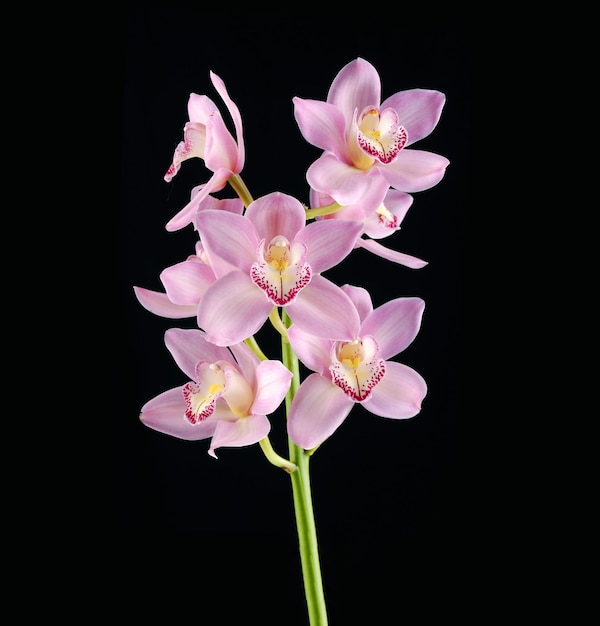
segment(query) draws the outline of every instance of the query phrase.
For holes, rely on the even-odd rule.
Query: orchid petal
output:
[[[238,149],[237,144],[227,127],[220,113],[217,111],[206,121],[206,139],[204,159],[207,168],[214,172],[220,168],[226,168],[237,174]]]
[[[206,129],[204,125],[195,123],[187,122],[184,128],[184,139],[177,146],[175,150],[172,162],[164,176],[164,181],[170,182],[180,169],[182,162],[191,158],[204,158],[206,139]]]
[[[349,160],[346,138],[346,123],[342,112],[332,104],[326,102],[293,97],[294,115],[300,130],[305,140],[315,146],[331,153],[344,160]]]
[[[190,122],[206,125],[206,123],[215,112],[218,112],[218,107],[214,101],[209,96],[202,94],[191,93],[188,99],[187,108],[188,117]]]
[[[427,136],[431,133],[439,121],[446,99],[444,94],[438,91],[423,89],[410,89],[396,93],[385,100],[381,105],[381,109],[389,107],[394,109],[398,114],[400,124],[407,130],[408,140],[406,145],[410,145]]]
[[[354,402],[347,397],[344,392],[327,379],[314,372],[304,380],[295,395],[290,408],[287,426],[288,433],[293,442],[305,449],[314,448],[334,433],[344,421],[354,406]]]
[[[399,298],[387,302],[375,309],[365,320],[360,331],[361,335],[374,335],[379,345],[379,359],[387,359],[398,354],[408,347],[417,335],[421,324],[425,303],[421,298],[415,297]]]
[[[288,330],[288,337],[294,351],[300,360],[307,368],[327,377],[329,376],[328,369],[331,361],[330,356],[332,341],[317,336],[302,330],[297,324],[293,324]]]
[[[211,285],[203,296],[198,309],[197,322],[199,327],[205,330],[209,341],[221,346],[236,344],[255,334],[263,325],[274,306],[254,284],[248,275],[238,270],[234,270],[221,278]]]
[[[234,421],[230,421],[222,420],[218,421],[215,431],[212,437],[211,443],[208,453],[215,458],[217,458],[215,450],[221,447],[241,447],[251,445],[259,441],[268,435],[271,427],[270,423],[267,417],[263,415],[251,415],[251,416],[240,418]]]
[[[284,236],[291,242],[299,231],[305,226],[306,220],[305,210],[300,202],[291,196],[280,192],[273,192],[261,197],[250,204],[247,209],[245,216],[254,226],[260,239],[265,239],[267,245],[275,236]],[[256,255],[256,245],[252,252]]]
[[[419,269],[427,265],[428,262],[416,257],[393,250],[386,247],[372,239],[360,238],[362,239],[357,240],[356,246],[361,247],[389,261],[414,269]]]
[[[228,346],[234,357],[240,371],[254,391],[256,388],[256,369],[260,361],[259,359],[243,341],[239,343]]]
[[[214,72],[210,71],[210,78],[216,90],[223,100],[230,114],[234,124],[237,142],[237,158],[234,170],[237,174],[243,169],[245,161],[245,145],[243,139],[243,127],[241,115],[239,109],[230,97],[228,93],[223,80],[218,76]]]
[[[362,234],[362,223],[348,220],[320,220],[308,224],[298,235],[295,241],[301,241],[307,246],[307,261],[314,273],[320,273],[340,263],[352,250],[357,239]]]
[[[327,279],[319,275],[314,275],[310,282],[298,295],[295,301],[289,304],[286,308],[292,321],[305,331],[327,339],[336,340],[351,340],[355,338],[360,328],[360,320],[358,314],[349,297],[336,285]]]
[[[444,176],[449,160],[443,156],[430,152],[411,149],[404,149],[398,155],[394,162],[384,165],[378,164],[377,168],[389,184],[399,190],[410,193],[426,190],[438,184]]]
[[[190,224],[201,203],[211,193],[221,190],[226,184],[228,179],[233,175],[232,171],[226,168],[218,168],[213,174],[209,180],[195,196],[167,223],[165,227],[167,231],[172,232],[179,230]]]
[[[326,101],[336,106],[344,116],[346,127],[348,129],[353,118],[355,109],[361,111],[368,106],[379,107],[381,92],[381,81],[378,73],[374,66],[362,58],[357,58],[342,68],[335,77],[330,87]]]
[[[396,419],[403,419],[412,417],[420,412],[422,403],[427,393],[427,384],[421,375],[413,369],[403,364],[392,361],[386,361],[386,374],[373,390],[371,398],[361,405],[372,413],[379,416]]]
[[[184,261],[167,268],[161,272],[160,277],[170,300],[179,305],[193,305],[197,306],[199,300],[210,284],[215,281],[215,276],[211,267],[203,263],[195,261]]]
[[[168,297],[166,293],[159,292],[135,286],[134,287],[134,292],[141,305],[147,310],[162,317],[173,319],[181,319],[191,317],[195,317],[197,313],[197,305],[184,306],[173,303]]]
[[[203,361],[214,363],[221,360],[226,361],[231,361],[231,356],[229,352],[226,348],[217,346],[207,341],[203,332],[197,329],[189,329],[171,328],[166,331],[164,337],[166,346],[180,369],[189,379],[196,380],[196,366],[198,362]]]
[[[256,259],[256,251],[259,241],[254,227],[251,221],[244,216],[216,210],[207,210],[199,213],[195,220],[197,229],[212,264],[213,254],[245,272],[249,272],[251,265]]]
[[[164,392],[147,402],[141,409],[140,419],[143,424],[159,432],[190,441],[205,439],[212,436],[217,425],[216,421],[209,419],[196,424],[192,424],[184,418],[186,405],[181,386]]]
[[[306,173],[307,183],[316,190],[330,195],[335,201],[342,205],[349,205],[363,200],[374,184],[377,197],[381,188],[375,182],[380,176],[377,167],[369,170],[360,170],[339,160],[332,154],[327,154],[322,155],[310,165]],[[380,202],[379,197],[372,199],[373,206],[369,208],[369,212],[376,209]]]
[[[274,360],[267,360],[261,362],[256,369],[257,387],[254,402],[251,408],[252,414],[267,415],[275,411],[279,406],[283,400],[290,386],[292,374],[280,361]]]
[[[363,322],[373,310],[372,300],[368,291],[364,288],[346,284],[341,287],[343,291],[347,294],[353,303],[359,315],[361,322]]]
[[[374,239],[378,239],[386,237],[396,232],[399,228],[414,200],[410,194],[390,188],[387,192],[381,204],[374,213],[368,216],[364,223],[364,232],[370,237]]]

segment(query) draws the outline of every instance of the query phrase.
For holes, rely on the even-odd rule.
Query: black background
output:
[[[423,270],[410,270],[360,250],[325,275],[339,284],[347,282],[369,289],[375,306],[398,296],[420,296],[427,302],[422,327],[414,343],[395,359],[420,371],[430,387],[420,415],[402,422],[379,418],[358,407],[313,457],[311,468],[315,513],[331,624],[394,624],[409,584],[431,588],[433,580],[459,565],[462,516],[458,478],[458,419],[462,409],[463,265],[466,245],[468,140],[470,111],[470,63],[466,42],[458,20],[420,19],[417,25],[403,22],[401,13],[317,18],[309,12],[238,12],[183,9],[140,8],[123,11],[118,50],[122,53],[117,94],[122,98],[120,209],[118,222],[119,314],[123,339],[117,360],[118,402],[112,422],[112,526],[136,539],[151,538],[148,549],[176,555],[198,570],[192,580],[181,580],[183,598],[219,606],[220,624],[244,615],[253,623],[303,625],[306,621],[289,476],[268,463],[257,446],[219,449],[219,461],[207,456],[208,441],[186,442],[147,429],[137,420],[141,405],[162,391],[187,382],[164,346],[163,333],[169,327],[194,327],[194,320],[169,320],[152,315],[135,300],[133,285],[161,290],[160,271],[193,253],[196,236],[191,226],[171,234],[163,226],[188,201],[191,188],[211,176],[200,160],[186,161],[171,184],[162,180],[186,121],[189,93],[207,94],[228,115],[208,76],[210,69],[221,77],[242,115],[247,160],[242,175],[254,198],[278,190],[309,203],[304,171],[321,152],[303,140],[293,116],[293,96],[325,100],[330,83],[344,65],[359,56],[371,62],[381,75],[382,100],[398,91],[417,87],[441,90],[448,100],[434,133],[413,147],[438,153],[451,160],[444,179],[434,188],[417,194],[400,231],[380,243],[430,262]],[[285,417],[280,409],[273,417],[272,443],[279,453],[286,455]],[[267,325],[258,337],[267,355],[279,358],[277,339]],[[285,606],[285,619],[264,617],[269,605],[274,613]],[[177,571],[163,572],[176,585]],[[221,195],[234,196],[227,187]]]

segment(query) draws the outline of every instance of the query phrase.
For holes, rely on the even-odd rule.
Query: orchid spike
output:
[[[312,189],[327,194],[342,206],[362,202],[370,203],[372,210],[376,210],[381,199],[379,195],[382,184],[407,193],[429,189],[441,180],[449,163],[447,158],[427,151],[408,149],[409,146],[429,135],[438,123],[445,101],[445,95],[439,91],[424,89],[412,89],[398,92],[381,102],[381,82],[377,70],[363,58],[357,58],[341,69],[331,84],[326,101],[293,98],[295,118],[302,134],[308,142],[322,149],[323,153],[307,170],[306,179]]]
[[[216,459],[216,449],[223,446],[236,447],[251,445],[264,439],[270,431],[270,423],[267,415],[276,410],[288,391],[292,374],[279,360],[260,361],[245,344],[238,344],[228,348],[216,346],[207,341],[203,332],[197,329],[182,329],[172,328],[165,332],[165,343],[176,362],[189,381],[181,386],[165,391],[149,401],[142,407],[140,418],[145,425],[157,431],[185,440],[211,439],[208,453]]]
[[[357,402],[374,415],[395,419],[403,419],[413,417],[420,412],[422,402],[427,392],[426,382],[414,369],[390,359],[408,347],[418,333],[424,309],[424,301],[415,297],[393,299],[374,310],[369,293],[362,288],[345,285],[342,289],[348,294],[361,320],[360,327],[352,341],[339,341],[315,337],[293,324],[288,330],[288,337],[292,347],[299,358],[313,372],[301,384],[293,399],[290,409],[288,423],[288,435],[297,444],[308,451],[321,444],[340,427]]]
[[[203,211],[197,215],[197,228],[210,259],[220,259],[235,268],[207,287],[198,308],[197,323],[211,342],[223,346],[238,343],[257,332],[269,317],[274,307],[284,307],[293,321],[307,332],[339,339],[349,339],[358,331],[359,318],[344,290],[319,274],[339,263],[349,254],[362,229],[362,224],[345,220],[306,223],[304,207],[297,199],[279,192],[274,192],[251,202],[244,216],[218,211]]]
[[[188,112],[189,120],[184,127],[184,137],[174,151],[173,160],[164,177],[165,181],[170,182],[180,169],[182,162],[191,158],[201,158],[212,174],[208,182],[203,185],[199,193],[166,224],[167,231],[176,231],[188,225],[202,200],[210,193],[221,190],[232,176],[238,174],[243,169],[245,161],[245,152],[242,120],[238,107],[231,99],[221,78],[211,71],[210,78],[216,90],[223,100],[232,119],[235,130],[236,138],[232,136],[226,125],[216,104],[207,95],[190,94],[188,102]]]

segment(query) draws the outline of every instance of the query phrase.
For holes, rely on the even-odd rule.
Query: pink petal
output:
[[[319,275],[314,275],[309,283],[299,294],[295,301],[287,306],[286,309],[292,321],[305,331],[330,340],[351,340],[356,337],[360,327],[360,320],[358,314],[349,297],[335,284]]]
[[[285,237],[291,242],[299,231],[305,226],[306,216],[303,206],[296,198],[280,192],[273,192],[261,197],[250,204],[246,211],[246,218],[254,225],[259,239],[265,239],[267,247],[274,237],[281,235]],[[252,252],[256,255],[256,248]]]
[[[248,275],[238,270],[234,270],[221,278],[211,285],[200,302],[197,318],[198,327],[206,331],[208,340],[220,346],[232,345],[238,343],[255,334],[263,325],[273,307],[260,289],[256,287]]]
[[[154,314],[167,318],[176,319],[180,319],[197,316],[197,305],[185,306],[174,304],[165,293],[158,292],[135,286],[134,287],[134,292],[138,300],[143,307]]]
[[[211,419],[192,425],[184,416],[186,406],[181,386],[164,392],[146,403],[141,410],[140,419],[143,424],[156,431],[182,439],[191,441],[205,439],[211,437],[215,430],[217,422]]]
[[[412,144],[429,135],[433,130],[439,121],[446,99],[444,94],[438,91],[422,89],[411,89],[398,92],[385,100],[381,105],[382,109],[389,107],[395,109],[399,117],[399,123],[407,130],[408,136],[407,146]]]
[[[171,328],[166,331],[164,336],[165,344],[181,371],[185,373],[189,379],[195,380],[196,372],[196,364],[200,361],[206,361],[213,363],[220,360],[231,361],[231,356],[229,352],[226,348],[214,345],[206,340],[203,332],[197,329],[187,329]]]
[[[304,243],[307,248],[307,261],[310,265],[313,273],[320,273],[340,263],[352,250],[357,239],[362,234],[362,223],[348,220],[320,220],[308,224],[298,235],[296,240]]]
[[[245,146],[243,138],[243,128],[241,115],[238,107],[231,99],[228,93],[223,80],[218,76],[214,72],[210,71],[210,78],[216,90],[223,100],[233,120],[237,142],[237,158],[234,170],[237,174],[243,169],[245,161]]]
[[[373,310],[372,300],[370,294],[367,289],[364,288],[346,284],[341,287],[344,292],[348,295],[356,308],[362,323]]]
[[[377,185],[375,181],[380,175],[376,167],[369,170],[360,170],[339,160],[332,154],[327,154],[322,155],[309,166],[306,176],[309,185],[319,192],[326,193],[341,205],[348,205],[356,203],[367,198],[372,185]],[[380,203],[380,199],[378,195],[380,187],[375,186],[377,198],[373,197],[372,201],[367,208],[368,213],[377,209]]]
[[[345,128],[346,124],[342,112],[335,106],[326,102],[293,97],[294,115],[303,137],[311,144],[326,151],[331,152],[342,160],[349,160]]]
[[[289,413],[287,427],[290,438],[299,446],[305,449],[310,449],[320,444],[335,432],[344,421],[354,406],[354,402],[347,397],[344,392],[327,379],[315,373],[310,375],[303,381],[295,395]]]
[[[218,114],[218,107],[212,99],[206,95],[191,93],[188,99],[187,108],[189,121],[195,123],[205,124],[216,111]]]
[[[184,261],[167,268],[161,272],[160,277],[170,300],[179,305],[191,305],[196,307],[200,299],[210,284],[215,281],[215,276],[211,267],[205,264],[194,261]]]
[[[254,391],[256,388],[256,370],[260,362],[258,358],[245,343],[241,342],[229,346],[229,349],[232,353],[237,364],[239,370]]]
[[[331,360],[330,353],[333,342],[329,340],[318,337],[301,329],[298,325],[293,324],[288,330],[288,337],[295,353],[305,366],[309,369],[326,376]]]
[[[292,374],[280,361],[274,360],[261,361],[256,370],[257,386],[254,402],[251,409],[252,414],[267,415],[275,411],[279,406],[283,400],[289,388]]]
[[[402,352],[416,337],[420,328],[425,305],[424,301],[417,297],[409,297],[405,298],[398,298],[387,302],[377,308],[366,318],[360,330],[361,335],[373,335],[379,344],[379,352],[378,357],[385,360]]]
[[[361,238],[357,240],[356,245],[365,249],[385,259],[412,269],[419,269],[427,265],[428,262],[416,257],[396,251],[386,247],[372,239]]]
[[[410,193],[426,190],[438,184],[442,179],[449,162],[447,158],[430,152],[410,149],[404,149],[398,155],[394,162],[386,165],[377,164],[377,168],[389,184],[398,190]]]
[[[200,205],[206,198],[209,194],[221,190],[226,184],[228,179],[233,175],[232,171],[226,168],[218,168],[213,174],[209,180],[195,196],[167,223],[165,227],[167,231],[172,232],[179,230],[191,223],[194,215],[198,210]]]
[[[266,437],[270,431],[271,426],[267,417],[263,415],[251,415],[251,416],[240,418],[234,421],[219,420],[214,433],[208,453],[215,458],[217,457],[215,450],[221,447],[241,447],[251,445]]]
[[[252,222],[244,216],[233,213],[215,210],[206,210],[200,212],[195,219],[197,230],[212,263],[214,255],[222,259],[232,266],[248,272],[252,264],[256,259],[256,251],[259,241]]]
[[[339,108],[344,116],[347,130],[354,115],[355,108],[361,111],[368,106],[379,108],[381,93],[381,81],[378,73],[374,66],[362,58],[357,58],[349,63],[339,71],[332,83],[327,96],[327,101]]]
[[[420,412],[422,402],[427,393],[427,384],[420,374],[411,368],[403,364],[391,361],[386,361],[386,374],[373,390],[371,398],[361,405],[373,414],[388,418],[401,419],[413,417]]]

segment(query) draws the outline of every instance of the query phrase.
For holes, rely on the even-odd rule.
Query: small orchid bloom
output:
[[[295,324],[288,329],[288,336],[293,349],[303,363],[313,372],[301,384],[293,399],[288,418],[288,434],[296,444],[307,450],[317,447],[337,430],[357,402],[374,415],[395,419],[413,418],[420,411],[422,402],[427,392],[427,386],[421,375],[408,366],[389,359],[406,349],[418,334],[424,309],[424,301],[418,297],[396,298],[374,309],[368,292],[362,288],[345,285],[342,289],[348,294],[361,320],[360,328],[351,340],[328,340],[307,333]]]
[[[242,121],[238,107],[231,99],[221,78],[211,71],[210,78],[216,90],[223,100],[232,118],[235,130],[236,140],[230,133],[215,103],[207,95],[190,94],[188,102],[188,112],[189,120],[184,127],[184,138],[175,149],[173,160],[164,177],[165,181],[170,182],[179,170],[183,161],[195,157],[202,159],[209,170],[214,173],[196,196],[166,224],[167,231],[176,231],[188,225],[202,200],[210,193],[221,190],[232,176],[242,171],[245,160],[245,152]]]
[[[145,425],[157,431],[181,439],[193,441],[212,438],[208,453],[217,459],[215,450],[221,446],[240,447],[257,443],[268,435],[271,426],[267,416],[278,408],[288,391],[292,374],[280,361],[272,360],[260,361],[245,344],[232,345],[228,348],[216,346],[207,341],[202,331],[195,329],[172,329],[165,331],[165,343],[179,367],[189,380],[184,385],[165,391],[149,401],[142,407],[140,418]]]
[[[378,207],[377,197],[382,178],[387,185],[404,192],[410,193],[429,189],[441,180],[449,163],[445,157],[430,152],[406,148],[430,134],[438,123],[445,101],[445,95],[439,91],[423,89],[412,89],[398,92],[381,102],[381,84],[379,74],[371,64],[362,58],[357,58],[342,68],[331,84],[326,101],[293,98],[295,117],[302,135],[310,143],[325,151],[308,169],[306,177],[311,188],[329,195],[339,204],[348,205],[371,199],[373,211]]]
[[[252,201],[243,216],[219,211],[203,211],[197,215],[197,228],[210,259],[221,258],[236,269],[220,276],[206,291],[198,308],[197,324],[207,333],[209,341],[222,346],[238,343],[256,333],[276,307],[285,307],[293,322],[308,332],[339,339],[352,338],[358,329],[359,317],[344,290],[319,274],[339,263],[350,253],[362,228],[360,223],[344,220],[312,222],[307,225],[304,208],[297,199],[279,192],[274,192]]]
[[[202,243],[199,240],[196,244],[196,254],[188,256],[186,260],[168,267],[161,272],[159,277],[166,291],[161,292],[134,286],[134,292],[138,300],[144,308],[157,315],[168,318],[177,319],[193,317],[197,315],[198,305],[208,286],[216,280],[217,273],[221,274],[232,269],[222,261],[218,260],[218,267],[213,267],[209,262]],[[199,204],[198,211],[207,210],[218,210],[241,214],[243,210],[243,202],[237,198],[225,199],[218,199],[209,195],[204,198]],[[192,198],[201,192],[203,185],[192,189]]]
[[[361,247],[383,258],[413,269],[421,268],[427,265],[426,261],[410,255],[393,250],[380,244],[375,240],[387,237],[399,230],[402,222],[413,201],[413,196],[389,187],[376,210],[372,212],[370,202],[360,202],[345,206],[333,213],[317,217],[316,220],[337,219],[347,219],[359,221],[363,224],[363,236],[359,237],[355,243],[356,248]],[[330,196],[310,189],[310,200],[312,208],[326,206],[335,201]]]

